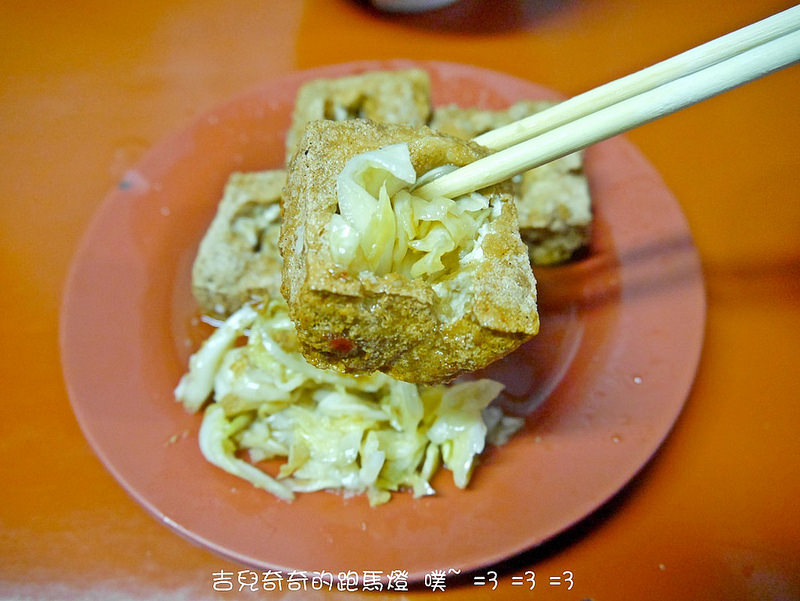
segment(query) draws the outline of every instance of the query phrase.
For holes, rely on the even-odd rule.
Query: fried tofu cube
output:
[[[583,169],[583,152],[577,152],[527,172],[515,179],[515,194],[521,235],[529,249],[530,257],[534,265],[547,265],[565,262],[588,244],[591,236],[592,211],[590,191]],[[522,101],[513,105],[506,110],[494,111],[453,106],[438,107],[434,109],[430,127],[454,136],[469,139],[552,106],[551,102]]]
[[[507,183],[456,199],[416,197],[408,187],[417,177],[443,165],[461,166],[488,154],[481,146],[433,131],[356,119],[341,122],[317,121],[309,123],[288,172],[280,246],[284,261],[282,292],[288,304],[304,357],[316,366],[354,373],[381,371],[402,380],[419,383],[444,382],[487,365],[510,352],[537,333],[536,284],[524,243],[520,240],[514,203]],[[363,182],[363,188],[351,189],[353,182]]]
[[[362,118],[382,123],[404,124],[414,127],[426,124],[431,115],[430,80],[426,71],[419,69],[390,71],[375,71],[337,78],[312,80],[299,89],[286,142],[286,157],[287,165],[296,149],[308,121],[324,119],[338,121],[354,118]]]
[[[473,107],[463,108],[455,104],[433,107],[430,123],[430,127],[439,131],[464,139],[471,139],[489,131],[519,120],[546,109],[554,105],[552,101],[520,101],[502,110],[490,110]]]
[[[230,176],[215,215],[200,245],[192,270],[192,290],[200,308],[206,313],[222,317],[230,314],[247,302],[280,295],[281,271],[282,260],[278,248],[278,242],[281,220],[280,198],[286,179],[286,170],[271,170],[261,172],[235,173]]]
[[[529,249],[531,260],[534,265],[552,265],[566,262],[588,246],[591,236],[592,212],[589,188],[583,169],[583,153],[579,151],[526,172],[521,177],[517,199],[517,207],[522,237]]]

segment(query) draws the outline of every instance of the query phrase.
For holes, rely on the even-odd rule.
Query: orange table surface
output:
[[[265,593],[213,591],[212,573],[246,569],[188,543],[152,518],[107,473],[86,442],[73,415],[63,379],[58,345],[59,309],[70,260],[91,217],[105,194],[149,147],[216,104],[271,77],[308,67],[371,58],[434,59],[472,64],[509,73],[573,95],[791,6],[784,2],[672,2],[463,0],[449,9],[413,16],[385,15],[353,0],[146,1],[132,4],[77,0],[65,3],[8,1],[0,9],[0,285],[0,332],[4,414],[0,424],[0,599],[256,599]],[[800,116],[800,71],[793,67],[625,134],[659,171],[686,214],[703,263],[709,301],[705,345],[697,377],[684,411],[660,452],[622,493],[579,525],[541,547],[496,567],[499,585],[495,590],[466,578],[447,587],[444,596],[479,599],[800,599],[800,382],[796,374],[800,358]],[[535,590],[507,585],[530,569],[538,575]],[[549,577],[572,573],[573,586],[549,584]],[[432,592],[421,585],[402,598],[428,597]],[[322,598],[324,594],[283,592],[287,598]],[[335,598],[377,595],[333,592]]]

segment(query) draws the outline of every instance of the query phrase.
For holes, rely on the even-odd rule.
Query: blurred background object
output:
[[[415,13],[438,9],[455,3],[459,0],[370,0],[375,7],[381,10],[400,13]]]

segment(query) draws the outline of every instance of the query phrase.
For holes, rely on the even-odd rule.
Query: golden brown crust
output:
[[[329,79],[317,79],[304,84],[298,92],[286,143],[287,152],[286,157],[287,165],[296,149],[306,125],[309,121],[326,119],[338,121],[353,118],[362,118],[382,123],[392,123],[417,126],[426,125],[431,113],[429,75],[423,70],[417,69],[390,71],[373,71],[361,74]]]
[[[577,152],[525,173],[517,180],[515,194],[520,232],[529,249],[531,260],[536,266],[559,263],[570,259],[574,253],[588,244],[590,238],[592,217],[590,192],[583,170],[583,152]],[[431,122],[431,128],[465,139],[469,139],[552,106],[553,102],[539,101],[521,101],[504,110],[493,111],[474,108],[461,108],[453,105],[435,108]]]
[[[489,110],[472,107],[463,108],[454,104],[435,107],[432,112],[430,126],[434,129],[462,139],[471,139],[479,135],[508,124],[555,105],[553,101],[520,101],[503,110]]]
[[[484,191],[499,208],[491,219],[483,241],[483,257],[464,287],[468,301],[462,315],[451,316],[452,309],[440,300],[433,287],[422,279],[410,280],[400,275],[349,274],[333,263],[324,231],[337,207],[336,178],[351,156],[400,142],[407,142],[415,170],[420,174],[442,164],[466,165],[487,153],[478,145],[438,133],[426,127],[417,129],[356,119],[342,122],[318,121],[309,124],[290,167],[284,199],[284,223],[279,244],[284,260],[282,291],[296,325],[302,352],[310,362],[321,367],[354,372],[384,371],[399,379],[417,382],[441,382],[485,366],[518,347],[538,331],[535,282],[524,245],[519,237],[514,206],[506,185]]]
[[[521,176],[517,206],[520,224],[520,232],[529,249],[532,262],[538,265],[557,264],[568,260],[579,250],[588,245],[591,235],[592,213],[590,191],[583,169],[583,152],[579,151],[527,172]]]
[[[203,312],[223,317],[229,315],[247,301],[280,295],[281,258],[277,246],[280,223],[280,197],[287,177],[284,170],[231,174],[216,213],[200,245],[192,270],[192,283],[193,293]]]

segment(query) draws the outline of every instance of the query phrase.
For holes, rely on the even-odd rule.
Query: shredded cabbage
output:
[[[439,282],[453,267],[475,258],[473,250],[480,243],[479,231],[491,213],[488,199],[477,192],[454,199],[442,197],[424,198],[414,194],[412,187],[417,181],[407,144],[399,143],[355,156],[348,161],[337,179],[338,212],[332,216],[326,233],[333,262],[354,273],[368,271],[378,276],[393,272],[412,278],[424,278]],[[455,167],[446,165],[432,171],[446,171]],[[420,182],[431,176],[430,172],[420,177]]]
[[[383,373],[357,376],[322,370],[307,363],[298,350],[294,329],[283,300],[272,300],[255,308],[246,304],[217,329],[191,359],[189,370],[176,389],[175,396],[190,411],[198,411],[208,399],[200,432],[200,448],[207,461],[288,501],[298,492],[334,489],[353,494],[366,494],[372,506],[388,501],[394,491],[410,490],[415,497],[434,494],[430,481],[441,464],[452,471],[456,486],[467,487],[477,457],[483,450],[486,439],[506,439],[523,424],[490,404],[502,389],[502,384],[486,379],[447,385],[424,386],[398,381]],[[257,466],[259,462],[276,458],[284,461],[273,476]],[[244,334],[248,340],[242,345],[236,342]]]

